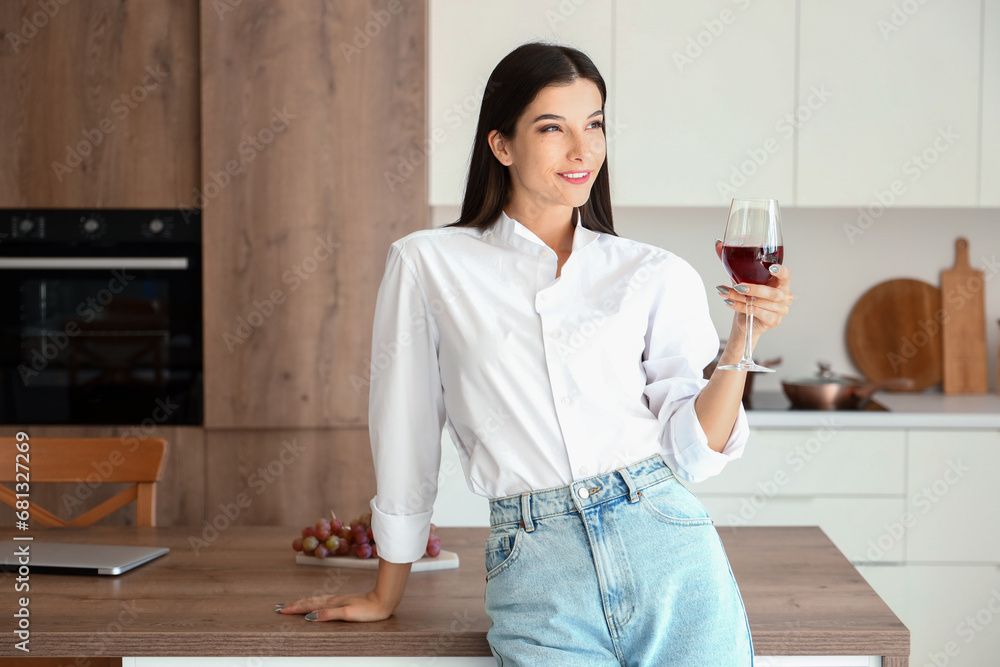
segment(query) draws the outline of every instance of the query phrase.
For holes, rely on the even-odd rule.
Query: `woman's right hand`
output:
[[[377,596],[375,589],[366,593],[360,593],[309,597],[295,601],[277,610],[281,614],[306,614],[306,621],[326,621],[337,620],[357,622],[377,621],[387,619],[395,609]]]

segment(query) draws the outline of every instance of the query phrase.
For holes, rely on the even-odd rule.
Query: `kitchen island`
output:
[[[300,530],[294,527],[231,527],[214,532],[201,527],[135,528],[110,527],[34,529],[22,534],[41,541],[169,546],[170,553],[125,574],[107,577],[30,573],[30,656],[126,656],[125,665],[156,665],[144,656],[469,656],[468,662],[439,664],[495,664],[485,637],[490,621],[484,610],[485,569],[482,551],[488,527],[438,527],[443,548],[459,553],[461,565],[456,569],[411,573],[405,597],[391,618],[374,623],[308,622],[301,616],[276,615],[273,605],[305,596],[368,591],[375,581],[375,571],[297,565],[291,543]],[[829,656],[821,665],[879,665],[893,667],[908,665],[910,633],[820,529],[812,526],[718,528],[747,608],[756,656],[776,656],[768,665],[784,665],[779,656]],[[14,573],[2,573],[6,617],[10,620],[16,604]],[[23,656],[8,631],[8,639],[0,645],[0,656]],[[14,550],[14,529],[3,528],[5,561]],[[212,665],[212,661],[198,659],[190,664]]]

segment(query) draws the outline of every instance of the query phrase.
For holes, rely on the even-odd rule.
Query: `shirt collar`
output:
[[[521,223],[510,217],[501,208],[501,213],[492,228],[493,232],[510,245],[530,254],[537,255],[540,248],[549,247],[537,235]],[[598,237],[600,233],[582,226],[578,207],[574,209],[575,222],[572,248],[573,252],[588,245]]]

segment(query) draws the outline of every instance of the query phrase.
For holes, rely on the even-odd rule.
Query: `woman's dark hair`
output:
[[[488,227],[498,218],[510,194],[511,180],[508,168],[496,159],[488,143],[488,134],[495,129],[508,139],[514,136],[517,122],[542,88],[551,85],[569,85],[579,79],[585,79],[594,83],[600,91],[602,112],[607,98],[606,83],[592,60],[583,52],[567,46],[542,42],[531,42],[519,46],[501,60],[490,76],[484,91],[460,216],[458,220],[445,226]],[[611,206],[607,155],[605,157],[586,203],[579,207],[582,227],[615,235]]]

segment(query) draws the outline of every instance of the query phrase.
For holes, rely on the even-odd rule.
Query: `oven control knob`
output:
[[[100,229],[100,225],[99,221],[94,218],[87,218],[83,224],[83,229],[86,233],[90,234],[94,234]]]
[[[158,218],[155,218],[149,222],[149,231],[154,234],[158,234],[164,230],[164,224],[162,220]]]
[[[23,234],[27,235],[33,230],[34,226],[34,221],[29,218],[24,218],[20,220],[18,226],[18,230]]]

